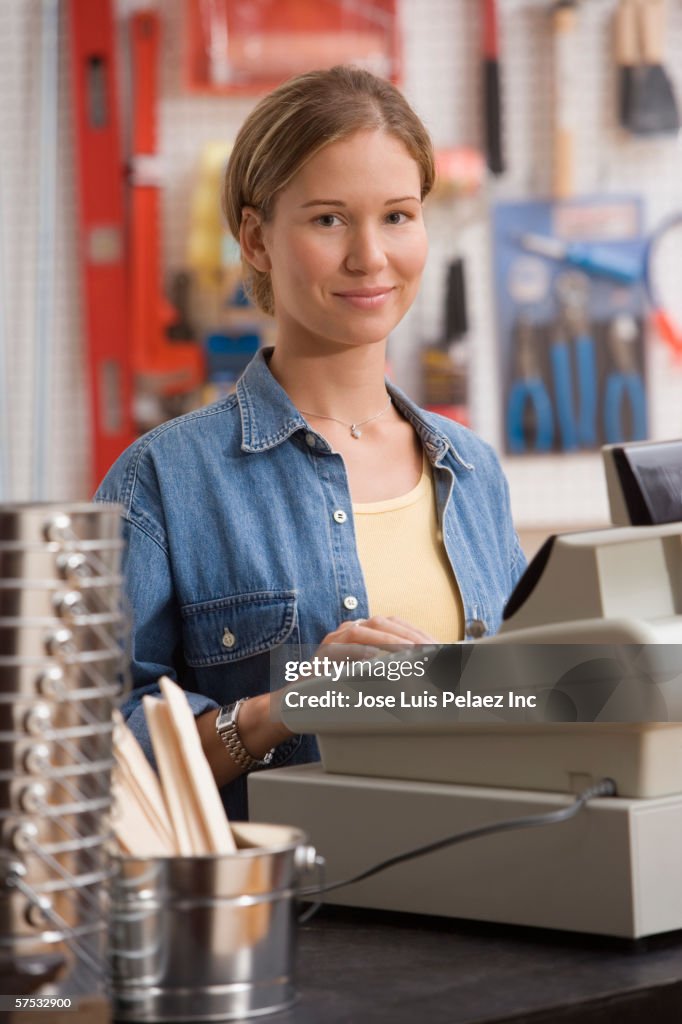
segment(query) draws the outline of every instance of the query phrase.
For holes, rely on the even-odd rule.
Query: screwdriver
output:
[[[567,243],[552,237],[529,233],[521,236],[519,242],[523,249],[556,261],[560,261],[580,269],[589,274],[606,277],[623,284],[634,284],[642,278],[642,261],[639,255],[620,253],[607,246],[576,243]]]

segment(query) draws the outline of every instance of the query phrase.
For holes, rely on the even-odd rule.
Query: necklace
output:
[[[351,437],[358,440],[362,435],[361,427],[379,418],[387,412],[391,405],[391,397],[389,396],[386,406],[378,413],[362,421],[356,423],[352,422],[350,423],[331,416],[319,414],[300,409],[299,411],[305,415],[333,421],[341,424],[349,428]]]

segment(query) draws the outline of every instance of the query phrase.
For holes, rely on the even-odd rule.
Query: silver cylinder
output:
[[[117,1020],[169,1024],[198,1021],[228,1021],[281,1010],[291,1005],[295,997],[293,971],[295,927],[295,899],[301,866],[310,862],[306,836],[293,827],[249,823],[232,825],[239,848],[235,854],[210,857],[146,858],[117,857],[111,895],[111,954],[114,1015]]]
[[[126,673],[127,621],[121,595],[121,510],[118,506],[80,503],[60,505],[0,505],[0,957],[5,975],[14,964],[19,978],[25,958],[53,961],[60,953],[66,966],[49,993],[100,992],[105,982],[106,948],[105,890],[111,871],[109,853],[113,751],[112,712],[120,699]]]

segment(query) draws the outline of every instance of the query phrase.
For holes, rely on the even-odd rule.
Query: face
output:
[[[326,146],[303,166],[292,181],[277,195],[273,216],[261,226],[263,267],[270,272],[275,301],[279,344],[357,346],[382,342],[405,314],[416,296],[427,254],[427,242],[422,213],[419,166],[398,138],[379,130],[369,130]]]

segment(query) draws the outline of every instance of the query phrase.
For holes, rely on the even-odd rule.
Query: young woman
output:
[[[224,202],[229,227],[240,243],[246,280],[256,303],[276,319],[276,346],[255,356],[230,398],[165,424],[138,440],[114,465],[98,491],[98,499],[122,503],[128,548],[125,571],[133,613],[133,694],[124,712],[150,756],[141,699],[164,673],[178,679],[187,692],[208,757],[232,818],[246,814],[245,772],[265,760],[273,766],[316,759],[315,738],[294,736],[270,715],[269,652],[280,644],[400,646],[481,636],[498,628],[504,604],[525,564],[511,521],[507,486],[493,451],[463,427],[419,408],[384,378],[387,337],[415,299],[428,251],[421,204],[433,185],[434,161],[429,135],[398,89],[362,70],[339,67],[303,75],[286,83],[258,103],[238,134],[226,172]]]

